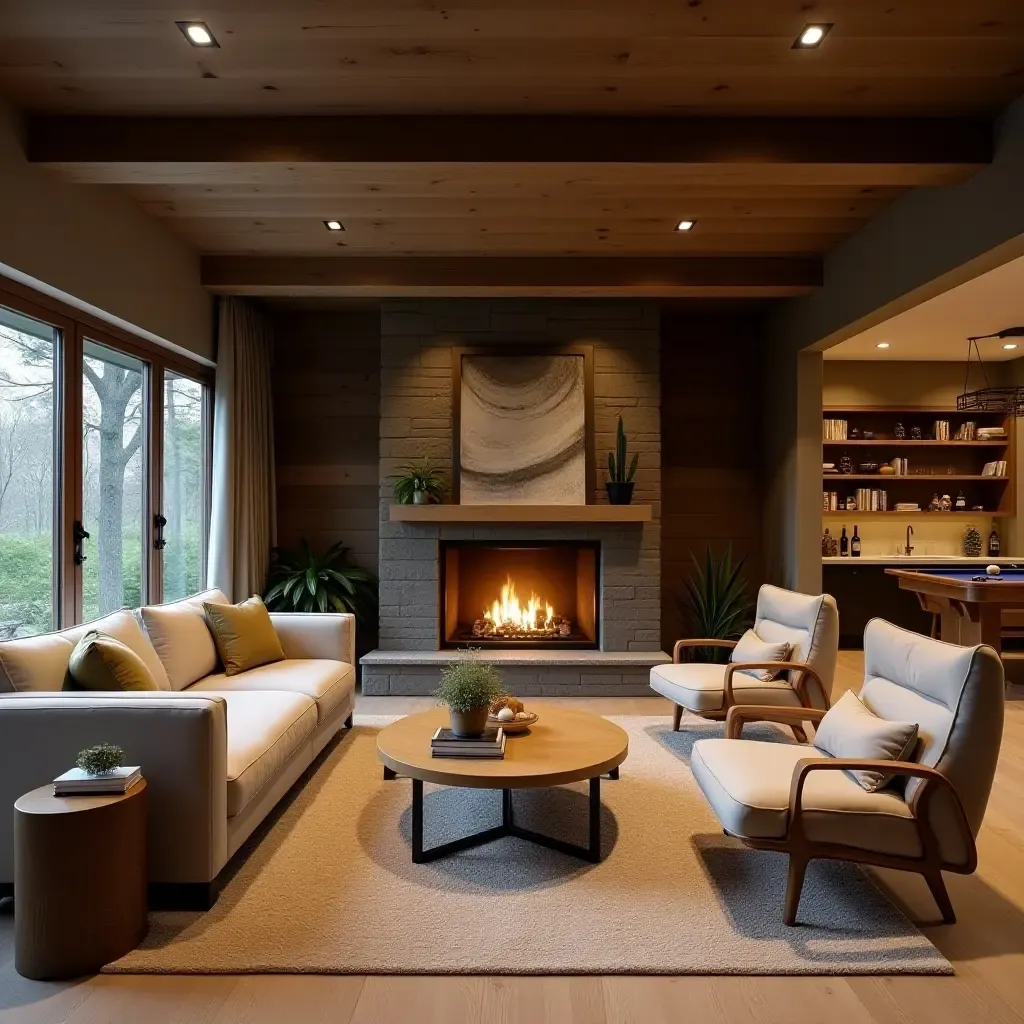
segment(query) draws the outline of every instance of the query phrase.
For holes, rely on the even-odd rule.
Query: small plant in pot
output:
[[[459,738],[479,737],[485,731],[490,704],[503,692],[502,680],[494,665],[481,661],[471,655],[452,662],[443,670],[441,681],[436,693],[439,702],[449,708],[451,730]]]
[[[631,503],[634,486],[634,478],[638,463],[638,453],[634,454],[627,467],[627,445],[622,416],[618,420],[616,443],[616,451],[608,453],[608,467],[610,479],[606,485],[609,502],[616,505],[627,505]]]
[[[434,463],[426,458],[409,463],[402,468],[394,483],[394,497],[398,504],[417,504],[442,503],[445,483],[444,478]]]

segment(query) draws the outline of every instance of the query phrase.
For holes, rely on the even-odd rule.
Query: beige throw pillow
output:
[[[179,692],[197,681],[217,671],[217,651],[204,610],[206,604],[229,604],[228,600],[219,590],[210,590],[205,593],[164,605],[146,606],[139,610],[151,641],[165,669],[172,689]]]
[[[768,642],[761,639],[754,630],[750,629],[744,633],[731,653],[730,661],[734,663],[782,662],[788,661],[792,647],[788,642]],[[760,681],[771,681],[779,675],[779,670],[750,669],[737,671],[741,674],[748,675]]]
[[[265,605],[259,596],[255,595],[239,605],[227,605],[204,603],[207,620],[227,676],[232,676],[264,664],[285,660],[284,652]]]
[[[917,742],[918,724],[885,720],[874,715],[852,691],[848,691],[822,718],[814,737],[814,746],[823,752],[837,758],[859,758],[902,761],[911,757]],[[868,792],[874,792],[888,784],[893,774],[877,771],[853,771],[848,774]]]
[[[98,630],[89,630],[74,647],[69,660],[68,669],[73,683],[82,689],[98,691],[151,691],[159,688],[151,672],[141,657],[120,641]]]

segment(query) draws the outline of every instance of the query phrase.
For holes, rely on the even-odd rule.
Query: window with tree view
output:
[[[168,370],[164,376],[163,401],[163,513],[164,520],[163,575],[163,600],[172,601],[202,590],[205,561],[207,390],[200,382]]]
[[[51,326],[0,306],[0,639],[32,635],[54,627],[55,563],[55,419],[59,332]]]

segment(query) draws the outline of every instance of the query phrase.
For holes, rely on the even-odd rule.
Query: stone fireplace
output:
[[[597,584],[600,568],[600,543],[591,541],[529,541],[492,543],[475,541],[440,541],[440,630],[441,648],[477,647],[481,650],[598,650],[600,616]]]
[[[471,644],[497,663],[510,689],[518,694],[585,695],[647,693],[649,666],[669,659],[661,650],[659,311],[655,303],[540,300],[406,300],[385,302],[382,308],[379,529],[380,647],[362,658],[362,686],[367,694],[425,694],[436,689],[440,668]],[[393,478],[410,460],[427,457],[450,473],[453,455],[453,354],[463,346],[506,353],[539,347],[590,349],[593,368],[593,424],[596,470],[589,505],[567,506],[551,519],[535,506],[497,516],[485,506],[435,506],[422,513],[411,507],[393,507]],[[618,415],[624,418],[631,450],[640,456],[632,516],[617,518],[607,504],[601,466],[614,442]],[[530,597],[534,597],[532,630],[511,628],[530,621]],[[494,603],[505,623],[494,623]]]

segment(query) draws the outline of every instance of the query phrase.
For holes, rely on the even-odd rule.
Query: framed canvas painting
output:
[[[592,347],[587,347],[455,349],[453,364],[453,452],[455,499],[462,504],[588,504],[593,496],[593,386]]]

